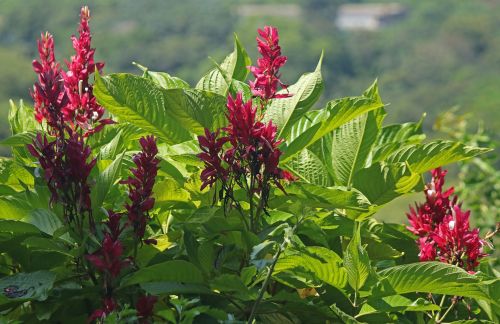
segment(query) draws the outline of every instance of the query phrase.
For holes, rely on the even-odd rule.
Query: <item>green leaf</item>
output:
[[[125,153],[122,153],[104,170],[97,176],[95,185],[91,193],[92,209],[94,210],[95,214],[99,208],[102,207],[111,189],[115,184],[119,177],[120,169],[122,160]]]
[[[243,282],[240,277],[232,274],[222,274],[211,281],[210,285],[211,289],[234,296],[241,300],[253,300],[253,301],[257,298],[257,294],[255,292],[251,292],[248,288]]]
[[[140,284],[141,288],[151,295],[158,295],[165,294],[169,295],[174,294],[198,294],[213,295],[214,293],[206,286],[201,284],[197,284],[174,282],[167,282],[164,281],[160,282],[152,282],[144,283]]]
[[[273,275],[275,277],[282,282],[290,284],[288,277],[295,279],[302,275],[313,280],[311,282],[305,282],[308,286],[312,286],[325,283],[338,288],[343,288],[347,282],[346,270],[341,266],[342,260],[336,253],[326,248],[317,246],[310,246],[302,250],[288,250],[286,254],[280,258],[276,264]]]
[[[32,208],[26,204],[26,202],[19,197],[15,196],[0,196],[0,219],[5,219],[18,220],[28,216]]]
[[[10,108],[8,116],[8,120],[11,128],[12,135],[16,135],[22,133],[33,132],[41,129],[40,124],[36,122],[35,118],[35,114],[33,108],[25,105],[21,99],[18,106],[10,99]]]
[[[411,123],[398,124],[390,125],[383,127],[378,137],[370,159],[372,164],[373,162],[381,161],[404,145],[421,143],[426,137],[422,130],[422,126],[425,116],[425,112],[421,119],[415,123],[411,122]]]
[[[17,236],[33,235],[40,234],[40,230],[35,226],[29,223],[22,221],[10,220],[0,219],[0,241],[7,241]]]
[[[188,131],[183,128],[174,117],[172,111],[173,107],[178,107],[183,99],[183,90],[179,89],[167,90],[161,88],[157,86],[151,81],[144,78],[129,74],[114,74],[102,77],[96,72],[96,81],[94,87],[94,94],[101,105],[114,115],[123,120],[133,124],[159,137],[168,143],[175,143],[184,141],[190,139]],[[165,92],[169,91],[168,96]]]
[[[383,278],[373,290],[372,295],[378,297],[400,294],[419,292],[426,293],[452,295],[490,300],[478,277],[470,274],[458,267],[440,262],[421,262],[396,266],[380,271],[379,276]]]
[[[234,51],[226,57],[222,63],[211,70],[200,80],[196,86],[197,89],[214,92],[225,97],[233,80],[244,81],[248,73],[247,66],[251,66],[251,61],[245,50],[241,44],[235,33],[234,38]]]
[[[169,144],[178,143],[192,139],[191,133],[202,134],[205,128],[211,129],[221,127],[225,122],[225,106],[226,98],[215,93],[193,89],[163,89],[147,79],[129,74],[113,74],[103,77],[96,75],[95,95],[99,102],[114,115],[121,119],[137,126],[156,135]]]
[[[190,85],[185,81],[177,77],[172,76],[165,72],[157,72],[151,71],[146,67],[134,62],[133,64],[143,71],[143,77],[152,81],[162,88],[167,89],[189,89]]]
[[[361,246],[360,228],[360,224],[356,221],[353,236],[348,245],[344,254],[344,265],[347,271],[347,277],[350,286],[357,292],[363,287],[369,276],[371,271],[370,260],[366,250]]]
[[[32,174],[20,163],[16,160],[9,158],[4,158],[0,157],[0,183],[2,186],[6,186],[16,191],[22,191],[26,190],[27,186],[30,187],[34,186],[34,178]]]
[[[173,260],[164,262],[140,269],[139,270],[123,279],[121,286],[127,286],[135,284],[141,284],[151,282],[173,282],[199,284],[204,283],[202,274],[196,266],[189,262],[181,260]]]
[[[285,161],[298,152],[314,143],[330,132],[348,122],[361,115],[384,106],[382,103],[370,98],[361,96],[359,97],[349,97],[329,102],[324,109],[311,111],[307,113],[294,123],[288,135],[286,133],[287,145],[284,149],[284,153],[281,160]]]
[[[278,138],[285,137],[290,130],[292,125],[303,115],[306,113],[319,98],[323,89],[323,81],[321,73],[321,67],[323,55],[322,53],[315,71],[308,73],[302,75],[296,83],[278,92],[280,94],[291,94],[291,97],[272,100],[270,105],[267,109],[264,117],[264,121],[272,120],[274,124],[278,127],[279,133]]]
[[[99,160],[111,160],[111,161],[115,160],[119,153],[123,151],[124,147],[122,135],[122,131],[120,130],[112,139],[112,140],[107,143],[103,145],[99,148]]]
[[[63,226],[61,221],[53,211],[46,209],[37,208],[32,210],[29,215],[29,216],[23,219],[24,222],[29,223],[37,227],[41,231],[47,234],[52,236],[55,232]]]
[[[380,129],[382,120],[384,114],[382,110],[378,110],[362,115],[334,130],[332,143],[331,156],[332,166],[335,185],[351,186],[355,172],[364,167],[372,147]]]
[[[349,209],[363,211],[367,211],[369,204],[368,200],[361,193],[354,189],[350,190],[344,187],[324,187],[312,184],[296,182],[286,187],[286,190],[289,197],[295,196],[301,199],[303,203],[311,207],[333,209]]]
[[[43,301],[47,299],[49,293],[53,286],[56,276],[54,273],[47,271],[38,271],[30,273],[20,273],[10,276],[5,277],[0,279],[0,291],[2,292],[0,296],[0,304],[4,304],[14,302],[21,302],[31,300]]]
[[[356,317],[360,317],[364,315],[376,313],[397,312],[405,312],[410,311],[414,312],[427,311],[439,311],[440,307],[423,298],[419,298],[413,301],[403,296],[397,295],[374,299],[370,299],[362,306],[360,311]]]
[[[417,185],[421,183],[421,179],[420,174],[414,172],[404,163],[388,164],[376,163],[369,167],[360,170],[353,176],[353,186],[365,195],[373,205],[381,206],[391,201],[399,196],[412,191]]]
[[[437,140],[428,143],[408,146],[403,147],[389,156],[386,160],[387,163],[407,162],[413,172],[418,173],[422,173],[444,165],[460,161],[481,154],[491,151],[491,149],[468,146],[459,142]]]
[[[353,317],[343,311],[338,307],[334,304],[330,306],[330,308],[337,316],[343,323],[348,324],[357,324],[362,323],[364,322],[360,322]]]
[[[285,168],[292,172],[292,173],[303,181],[317,185],[324,186],[333,185],[325,165],[314,153],[307,149],[304,149],[285,164]]]
[[[36,135],[36,131],[26,131],[28,132],[23,132],[15,134],[0,141],[0,145],[8,146],[13,147],[24,147],[28,144],[31,144]]]

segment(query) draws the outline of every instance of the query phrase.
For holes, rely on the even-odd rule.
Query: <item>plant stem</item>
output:
[[[453,300],[451,304],[441,318],[436,319],[436,323],[441,323],[446,317],[450,311],[451,311],[455,304],[455,300],[454,302]]]
[[[264,282],[259,292],[259,293],[258,297],[253,305],[249,318],[247,322],[249,324],[253,323],[252,322],[255,317],[257,308],[263,298],[263,297],[268,285],[276,264],[285,246],[284,246],[286,241],[283,243],[275,254],[273,262],[269,268],[268,273]]]
[[[260,289],[258,297],[254,303],[247,323],[251,324],[255,317],[257,308],[262,300],[270,280],[276,264],[281,254],[285,249],[289,241],[285,238],[278,250],[275,254],[273,258],[273,262],[269,268],[266,278],[262,285],[261,289]],[[296,224],[292,229],[292,233],[294,233],[302,220],[298,220]]]

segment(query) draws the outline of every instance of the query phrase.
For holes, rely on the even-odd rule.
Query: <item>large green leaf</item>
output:
[[[0,279],[0,291],[2,292],[0,295],[0,304],[5,304],[15,302],[22,302],[30,300],[45,301],[48,297],[48,295],[53,286],[56,276],[55,274],[48,271],[38,271],[30,273],[20,273],[10,276],[5,277]]]
[[[0,219],[0,241],[7,241],[18,236],[36,235],[40,234],[40,230],[36,226],[26,222],[13,220]]]
[[[189,132],[182,127],[173,115],[172,110],[179,106],[183,100],[183,90],[179,89],[165,90],[157,86],[151,81],[144,78],[129,74],[113,74],[102,78],[96,73],[96,82],[94,86],[94,94],[101,105],[118,118],[133,124],[159,137],[168,143],[176,143],[190,139]],[[164,92],[169,91],[169,96]]]
[[[91,195],[92,207],[95,214],[99,208],[102,207],[110,190],[117,180],[119,176],[120,169],[124,153],[120,154],[108,167],[98,174],[95,185],[92,190]]]
[[[370,159],[371,163],[381,161],[404,145],[421,143],[426,137],[422,130],[422,126],[425,116],[425,112],[419,122],[412,122],[401,124],[396,124],[385,126],[382,128],[377,139]]]
[[[28,205],[25,200],[23,200],[21,196],[17,195],[13,196],[0,196],[0,219],[5,219],[18,220],[28,216],[31,210],[31,206]]]
[[[322,54],[314,72],[307,73],[302,75],[296,83],[278,92],[282,94],[291,94],[291,97],[278,99],[273,99],[265,114],[264,121],[272,120],[279,130],[279,138],[284,137],[290,131],[291,127],[300,117],[306,113],[319,98],[323,89],[323,81],[321,73],[321,65],[323,56]]]
[[[383,104],[371,98],[362,96],[358,97],[349,97],[329,102],[325,108],[308,112],[298,120],[291,127],[290,132],[285,136],[287,143],[283,149],[284,153],[282,160],[285,161],[298,152],[314,143],[335,129],[361,115],[373,110],[383,107]]]
[[[389,164],[377,163],[369,167],[360,170],[353,176],[353,186],[365,195],[372,204],[380,206],[389,202],[399,196],[410,192],[421,182],[421,178],[420,174],[414,172],[404,163]]]
[[[360,224],[356,222],[353,235],[344,253],[344,265],[346,269],[349,284],[357,293],[364,286],[371,272],[370,260],[368,254],[361,244],[360,228]]]
[[[427,311],[439,311],[440,307],[423,298],[419,298],[415,300],[411,300],[403,296],[399,295],[395,295],[386,297],[371,299],[366,302],[361,308],[361,309],[357,315],[357,317],[361,317],[361,316],[375,313],[396,312],[405,312],[410,311],[414,312]]]
[[[201,79],[196,86],[197,89],[214,92],[225,97],[227,94],[228,90],[231,85],[233,80],[244,81],[248,73],[248,69],[247,67],[251,65],[251,61],[236,35],[234,35],[234,51],[226,57],[222,63],[211,70],[205,75]]]
[[[380,129],[384,112],[380,110],[369,112],[356,118],[334,130],[333,135],[331,154],[332,167],[334,175],[334,181],[336,185],[342,185],[351,187],[354,175],[357,171],[364,167],[373,145]]]
[[[187,283],[200,284],[204,282],[201,271],[191,263],[183,260],[173,260],[164,262],[140,269],[123,279],[121,286],[127,286],[135,284],[141,284],[151,282],[172,282]]]
[[[372,295],[378,297],[418,292],[427,293],[453,295],[489,300],[490,299],[484,287],[482,286],[478,277],[470,274],[458,267],[440,262],[421,262],[392,267],[378,272],[379,276],[383,278],[373,290]]]
[[[343,288],[347,282],[346,270],[341,266],[342,260],[336,253],[326,248],[317,246],[308,246],[305,250],[295,251],[289,250],[284,256],[280,258],[276,264],[273,275],[283,282],[289,282],[286,277],[297,279],[302,274],[307,279],[313,279],[309,284],[316,285],[319,283],[326,283],[334,287]]]
[[[368,210],[369,202],[358,190],[349,190],[344,187],[324,187],[312,184],[296,182],[286,187],[288,198],[298,197],[302,202],[302,203],[308,206],[317,208],[338,209],[349,209],[363,211]]]
[[[172,76],[165,72],[160,72],[150,71],[148,68],[137,63],[134,63],[137,67],[143,71],[143,77],[148,79],[154,82],[159,86],[166,89],[188,89],[190,88],[189,84],[185,81],[177,77]]]
[[[491,151],[491,149],[468,146],[459,142],[437,140],[427,143],[408,146],[403,147],[389,156],[386,161],[390,163],[402,162],[406,162],[415,173],[422,173],[444,165],[460,161],[484,153]]]
[[[145,78],[129,74],[113,74],[105,77],[96,76],[96,83],[94,92],[100,104],[121,120],[128,122],[156,135],[166,142],[172,144],[183,142],[192,138],[191,133],[202,134],[205,128],[213,129],[222,126],[225,122],[224,111],[225,97],[211,92],[193,89],[165,89],[158,86],[153,82]]]
[[[325,165],[314,153],[307,149],[305,149],[296,155],[290,160],[286,163],[285,167],[295,175],[303,181],[314,184],[322,186],[328,186],[332,185],[332,183]]]
[[[31,224],[37,227],[41,231],[47,234],[52,236],[55,232],[63,226],[62,222],[52,210],[46,209],[37,208],[32,210],[27,217],[23,219],[23,221]]]

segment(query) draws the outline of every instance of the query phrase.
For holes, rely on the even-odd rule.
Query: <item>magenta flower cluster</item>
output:
[[[198,156],[204,163],[205,167],[201,174],[202,189],[220,182],[225,193],[231,195],[232,187],[235,183],[240,187],[252,193],[260,194],[265,209],[271,182],[283,190],[280,180],[293,180],[292,175],[278,167],[280,157],[282,153],[278,146],[283,142],[276,138],[277,130],[276,126],[270,121],[266,124],[261,121],[263,116],[259,116],[256,107],[251,99],[245,102],[241,93],[237,93],[235,97],[229,95],[227,99],[227,112],[228,126],[212,132],[205,128],[205,136],[198,136],[199,145],[202,151]],[[286,61],[286,57],[281,56],[278,33],[276,28],[268,26],[258,32],[264,39],[257,38],[259,50],[263,57],[258,60],[258,67],[249,67],[257,79],[249,82],[253,94],[261,99],[261,102],[267,103],[269,99],[288,97],[290,94],[282,95],[276,93],[278,84],[283,86],[279,78],[279,69]],[[247,179],[251,179],[249,184]]]
[[[443,187],[447,171],[437,168],[432,171],[432,180],[425,188],[426,203],[422,204],[416,204],[415,208],[411,207],[407,215],[410,225],[408,229],[419,237],[417,241],[420,251],[419,257],[421,261],[429,261],[438,260],[445,263],[456,265],[470,272],[474,272],[479,264],[479,259],[487,255],[483,251],[484,240],[479,237],[479,229],[470,229],[470,211],[463,211],[457,197],[452,197],[454,190],[453,186],[445,191]]]
[[[270,26],[265,26],[264,29],[257,29],[260,36],[256,38],[258,50],[262,56],[257,61],[257,66],[253,66],[249,67],[256,80],[249,82],[253,95],[261,98],[266,102],[271,99],[276,98],[283,98],[290,97],[290,94],[278,94],[277,91],[278,85],[286,90],[287,86],[280,81],[279,69],[287,62],[287,57],[281,55],[281,48],[279,45],[279,37],[277,28]]]
[[[102,119],[105,110],[97,104],[92,92],[92,86],[89,82],[89,77],[96,69],[102,69],[103,63],[94,63],[94,50],[90,46],[91,37],[89,27],[90,12],[85,6],[81,11],[79,30],[79,37],[73,36],[72,40],[75,54],[67,64],[69,71],[63,71],[55,58],[53,37],[48,33],[43,34],[38,43],[39,60],[34,60],[32,66],[38,77],[31,94],[34,101],[35,117],[38,122],[46,121],[47,133],[56,139],[50,140],[45,136],[38,134],[33,143],[27,147],[30,153],[37,158],[44,173],[45,179],[51,192],[51,203],[60,202],[64,207],[66,219],[70,223],[80,214],[91,211],[90,190],[87,179],[96,161],[91,158],[90,147],[84,142],[86,137],[102,129],[105,125],[113,122],[109,119]],[[89,215],[89,223],[93,228],[91,215]]]

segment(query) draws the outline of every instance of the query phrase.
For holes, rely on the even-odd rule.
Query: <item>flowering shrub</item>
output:
[[[496,322],[499,316],[497,272],[491,267],[488,241],[469,225],[469,212],[464,212],[452,189],[445,190],[443,165],[471,158],[489,150],[452,141],[435,140],[424,142],[422,121],[383,126],[386,113],[376,82],[360,96],[331,100],[322,109],[312,109],[323,89],[320,60],[315,70],[305,74],[288,87],[282,82],[279,70],[288,60],[281,52],[277,28],[267,26],[258,31],[257,47],[261,56],[254,65],[236,36],[233,52],[202,77],[195,87],[169,73],[152,71],[140,65],[142,75],[123,73],[103,75],[103,64],[94,60],[95,50],[91,47],[90,12],[85,6],[81,11],[78,35],[71,38],[75,52],[63,69],[54,56],[54,38],[46,32],[38,42],[39,58],[32,64],[37,77],[32,93],[34,107],[12,105],[9,118],[13,135],[0,143],[12,147],[12,157],[0,159],[0,204],[5,212],[0,218],[0,318],[6,322],[191,323],[239,323],[422,322],[436,323],[461,319]],[[384,205],[403,195],[423,189],[422,175],[432,170],[433,179],[423,190],[427,200],[409,211],[410,226],[380,222],[373,217]]]

